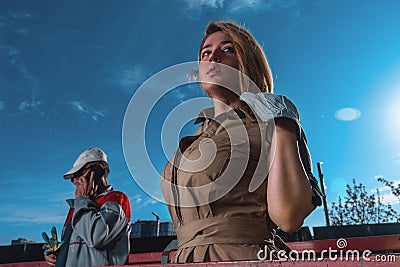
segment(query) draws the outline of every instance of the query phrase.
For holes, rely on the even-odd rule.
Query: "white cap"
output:
[[[102,162],[106,163],[106,168],[108,171],[108,166],[107,155],[101,149],[96,147],[97,148],[90,148],[81,153],[75,161],[73,165],[73,166],[74,167],[64,174],[64,179],[70,179],[73,175],[75,173],[78,171],[88,163],[95,162]]]

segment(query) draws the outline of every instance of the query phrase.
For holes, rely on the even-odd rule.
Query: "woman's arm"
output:
[[[275,121],[275,132],[273,136],[271,150],[272,163],[268,178],[267,196],[268,210],[270,217],[274,223],[286,232],[293,232],[299,229],[302,225],[304,220],[311,212],[315,208],[312,202],[313,193],[302,163],[299,156],[299,152],[297,138],[298,127],[293,120],[286,118],[277,118]]]

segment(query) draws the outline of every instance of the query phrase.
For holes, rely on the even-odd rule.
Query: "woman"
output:
[[[215,107],[202,111],[195,123],[200,125],[194,135],[182,138],[172,161],[168,162],[163,171],[162,189],[177,233],[179,247],[173,258],[174,263],[216,261],[257,260],[258,251],[266,249],[269,259],[276,259],[278,251],[289,249],[275,233],[277,226],[286,232],[293,232],[300,228],[304,220],[320,202],[315,180],[311,172],[311,166],[303,132],[296,116],[297,112],[293,104],[282,96],[271,94],[273,90],[272,75],[267,61],[261,47],[248,31],[231,22],[212,22],[206,27],[199,53],[199,74],[201,86],[213,101]]]

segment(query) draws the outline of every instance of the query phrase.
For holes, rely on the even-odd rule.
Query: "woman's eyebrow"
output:
[[[227,41],[223,41],[218,45],[223,45],[229,43],[234,43],[232,41],[226,40]],[[208,44],[208,45],[203,46],[202,50],[203,50],[212,46],[212,44]]]

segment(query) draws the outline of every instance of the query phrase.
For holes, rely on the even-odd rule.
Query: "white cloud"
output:
[[[155,199],[150,197],[146,197],[145,200],[144,200],[140,194],[138,194],[130,198],[131,206],[133,209],[138,210],[139,210],[153,204],[160,203]]]
[[[251,10],[255,12],[266,11],[270,11],[291,8],[299,3],[294,0],[270,0],[266,1],[260,0],[235,0],[231,1],[221,0],[181,0],[185,3],[185,7],[187,10],[200,11],[207,8],[212,9],[220,9],[225,8],[229,13],[233,13],[241,11]]]
[[[143,207],[145,207],[149,205],[150,204],[155,204],[159,203],[158,201],[153,198],[149,198],[143,203]]]
[[[18,105],[18,110],[23,113],[28,113],[33,111],[37,113],[42,116],[46,115],[45,114],[45,113],[41,108],[43,101],[39,100],[36,100],[33,96],[31,100],[26,100],[22,102]]]
[[[112,85],[122,89],[129,92],[133,92],[148,76],[142,66],[137,65],[125,66],[127,65],[122,65],[117,67],[110,67],[112,68],[107,67],[103,72],[106,73],[105,78],[106,82]]]
[[[188,9],[193,9],[212,8],[222,8],[224,5],[225,0],[183,0],[187,6]]]
[[[292,0],[272,0],[268,1],[256,0],[236,0],[229,2],[229,9],[231,13],[232,13],[243,10],[254,10],[254,12],[265,11],[269,11],[285,9],[292,8],[296,3],[296,1]]]
[[[37,89],[39,82],[36,76],[31,73],[23,59],[23,58],[19,49],[12,46],[6,45],[2,46],[0,46],[0,49],[3,49],[8,52],[0,53],[1,56],[3,56],[7,57],[9,61],[13,68],[17,68],[16,69],[19,73],[21,77],[20,88],[18,88],[23,90],[27,89],[31,89],[34,91]]]
[[[24,11],[17,12],[9,11],[7,12],[9,16],[10,17],[14,19],[29,19],[33,18],[32,14],[24,10]]]
[[[292,23],[291,25],[291,29],[293,29],[295,28],[304,21],[305,21],[306,17],[304,13],[299,9],[295,9],[294,12],[291,13],[290,19]]]
[[[390,191],[390,188],[386,186],[382,186],[374,189],[371,189],[370,192],[376,194],[376,192],[378,189],[380,193],[388,191]]]
[[[13,216],[9,215],[9,216],[0,218],[0,221],[4,222],[23,223],[63,223],[65,220],[65,215],[56,216],[44,215],[23,215]]]
[[[335,113],[335,118],[342,121],[350,121],[358,119],[361,115],[361,111],[355,108],[348,107],[337,110]]]
[[[26,36],[30,33],[29,32],[26,28],[18,28],[16,31],[17,33],[21,35]]]
[[[14,56],[19,55],[19,50],[16,49],[12,47],[8,47],[9,49],[9,55],[10,57]]]
[[[399,164],[400,164],[400,153],[398,153],[394,155],[393,154],[392,158],[394,162],[394,163]]]
[[[90,107],[81,102],[76,100],[73,100],[68,103],[71,109],[72,110],[87,117],[96,122],[98,121],[100,117],[104,117],[105,116],[104,112],[98,111],[93,108]]]
[[[134,204],[139,204],[142,200],[141,195],[135,195],[135,196],[131,198],[131,202],[136,203]]]
[[[29,206],[16,208],[16,207],[12,205],[7,205],[9,206],[4,206],[0,208],[0,212],[8,215],[0,217],[1,222],[26,223],[63,223],[65,219],[65,211],[57,211],[58,208],[53,206],[48,206],[45,210],[39,207],[35,207]]]
[[[185,100],[185,96],[186,97],[184,92],[179,88],[177,89],[176,89],[172,91],[172,95],[180,101],[178,102],[182,102],[181,103]]]
[[[24,62],[19,66],[19,70],[24,79],[31,84],[33,89],[36,89],[38,83],[38,79],[33,75],[31,73],[25,63]]]
[[[272,12],[284,10],[287,14],[287,21],[289,24],[289,30],[293,29],[303,22],[306,18],[306,16],[301,5],[301,1],[291,0],[229,0],[231,1],[223,0],[180,0],[184,3],[183,8],[183,12],[190,18],[194,20],[198,20],[203,10],[208,9],[217,10],[229,14],[234,15],[238,13],[249,14],[254,14],[262,12]]]
[[[43,101],[38,101],[34,99],[30,100],[28,100],[24,101],[19,104],[18,109],[21,111],[28,111],[30,109],[35,109],[43,103]]]
[[[18,199],[18,201],[11,198],[5,204],[0,207],[0,214],[7,214],[7,216],[0,216],[0,222],[23,223],[29,224],[34,223],[40,224],[43,223],[51,223],[56,224],[65,222],[66,213],[68,210],[68,205],[64,200],[73,197],[74,190],[64,191],[60,191],[57,187],[51,186],[46,189],[40,187],[36,192],[31,192],[31,194],[15,193],[6,192],[7,195],[14,195],[14,199]],[[16,185],[23,184],[25,180],[23,179],[17,179]],[[20,202],[27,203],[21,206]],[[52,190],[56,188],[56,192]]]
[[[391,193],[391,191],[390,187],[383,185],[382,186],[374,189],[370,190],[371,193],[375,193],[376,195],[376,190],[378,189],[380,193],[385,192],[390,192],[380,196],[384,197],[384,196],[389,199],[391,199],[393,198],[389,196],[391,195],[395,196]],[[399,183],[400,185],[400,179],[393,181],[394,188],[395,186],[396,188]],[[382,176],[376,176],[373,178],[378,179],[380,177],[384,177]],[[385,179],[388,180],[390,181],[390,179]]]
[[[123,69],[121,72],[121,82],[124,87],[131,87],[141,82],[145,75],[143,69],[139,66],[131,66],[133,67]]]
[[[168,95],[170,95],[177,99],[180,103],[182,103],[189,100],[189,97],[193,97],[194,95],[203,97],[207,98],[206,94],[200,86],[199,84],[192,83],[190,84],[185,84],[185,85],[174,88],[169,91],[168,90]]]
[[[72,108],[73,109],[78,112],[88,113],[88,111],[84,105],[83,107],[83,104],[78,101],[71,101],[70,104]]]
[[[396,196],[391,193],[387,194],[381,195],[382,199],[382,203],[387,204],[396,205],[394,204],[399,204],[399,200]]]

